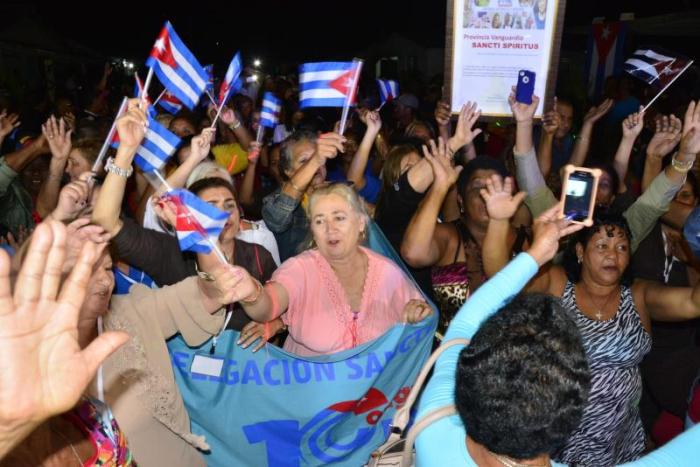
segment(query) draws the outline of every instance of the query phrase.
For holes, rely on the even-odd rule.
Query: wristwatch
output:
[[[198,270],[197,273],[200,278],[204,280],[209,282],[213,282],[216,280],[214,276],[207,272]]]
[[[133,168],[129,167],[128,169],[124,169],[119,167],[114,164],[114,158],[111,157],[107,159],[105,166],[105,171],[110,172],[114,174],[122,177],[127,178],[131,176],[133,172]]]

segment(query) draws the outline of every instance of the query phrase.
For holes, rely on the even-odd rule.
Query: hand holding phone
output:
[[[535,81],[536,74],[532,71],[526,70],[520,70],[518,73],[518,78],[516,88],[516,101],[525,104],[532,104],[532,97],[534,93]]]
[[[573,223],[582,224],[589,227],[593,224],[593,217],[598,186],[599,179],[602,172],[600,169],[591,169],[583,167],[575,167],[572,165],[565,165],[562,190],[562,208],[561,217],[571,220]]]

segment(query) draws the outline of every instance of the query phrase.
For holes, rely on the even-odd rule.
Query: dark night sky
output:
[[[80,2],[45,2],[3,1],[0,7],[0,15],[7,19],[23,14],[37,17],[60,33],[107,55],[123,56],[138,60],[144,60],[165,18],[171,20],[179,34],[202,62],[226,62],[235,50],[241,49],[246,57],[258,56],[290,62],[318,59],[346,58],[396,31],[429,46],[440,46],[444,44],[446,2],[442,0],[358,0],[349,2],[306,0],[264,0],[216,2],[198,0],[180,3],[195,8],[166,7],[167,2],[94,1],[87,4]],[[617,18],[622,11],[633,11],[639,17],[689,9],[696,2],[689,0],[642,1],[638,0],[568,0],[565,27],[588,24],[595,15]]]

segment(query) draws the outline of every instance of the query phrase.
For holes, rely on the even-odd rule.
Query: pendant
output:
[[[602,316],[603,316],[601,312],[601,310],[598,310],[596,314],[595,315],[597,320],[602,320]]]

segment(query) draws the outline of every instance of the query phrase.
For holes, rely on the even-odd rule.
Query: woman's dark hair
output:
[[[626,220],[620,213],[599,213],[594,216],[594,222],[592,226],[584,228],[575,235],[569,239],[567,246],[564,251],[563,263],[568,279],[574,283],[580,281],[582,265],[578,261],[578,257],[576,251],[576,246],[579,242],[584,249],[592,237],[603,228],[606,231],[608,236],[613,236],[614,227],[620,229],[631,243],[632,239],[632,235]],[[628,266],[622,275],[621,282],[622,285],[629,286],[632,282],[631,270]]]
[[[551,455],[561,447],[580,423],[590,390],[590,373],[582,340],[574,320],[561,305],[559,299],[545,294],[525,294],[518,297],[483,323],[467,347],[461,352],[457,366],[455,400],[458,412],[471,438],[493,452],[520,460],[532,458],[545,453]]]
[[[699,187],[697,178],[693,172],[691,171],[690,171],[686,173],[686,180],[687,182],[690,186],[693,192],[693,194],[696,199],[700,199],[700,187]]]
[[[504,178],[510,175],[509,174],[505,165],[502,161],[487,156],[478,156],[467,163],[460,174],[457,182],[458,192],[462,196],[471,176],[478,170],[491,170],[495,171]]]
[[[585,166],[591,168],[598,168],[608,174],[611,179],[613,196],[617,196],[619,189],[621,183],[622,183],[617,172],[612,165],[608,163],[594,162]]]
[[[233,186],[227,181],[221,178],[217,177],[210,177],[198,180],[188,187],[189,191],[198,196],[201,191],[212,188],[224,188],[231,192],[232,196],[237,203],[237,195],[235,190]]]
[[[318,133],[313,131],[301,130],[297,130],[289,136],[281,143],[279,167],[280,174],[284,180],[288,180],[289,178],[286,172],[290,170],[293,164],[293,150],[297,143],[307,141],[313,143],[315,143],[318,138]]]

